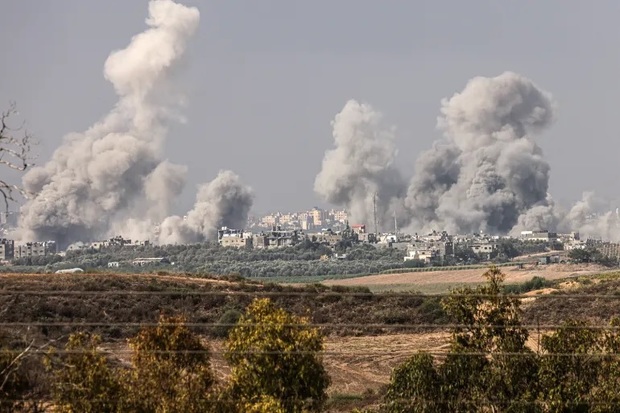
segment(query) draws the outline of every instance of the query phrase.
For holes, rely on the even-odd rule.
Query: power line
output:
[[[587,299],[620,300],[620,294],[590,294],[560,293],[531,295],[523,294],[493,294],[471,293],[436,293],[426,294],[414,292],[395,292],[375,293],[367,291],[353,292],[321,291],[231,291],[220,290],[200,291],[189,290],[161,291],[107,290],[103,291],[89,290],[0,290],[0,296],[34,295],[39,296],[111,296],[244,296],[277,297],[285,296],[298,297],[349,297],[372,298],[444,298],[448,297],[461,298],[467,297],[472,298],[497,299],[505,298],[522,299]]]
[[[550,324],[521,324],[517,326],[505,325],[478,325],[474,326],[465,324],[430,324],[364,323],[293,323],[289,324],[273,323],[245,323],[241,324],[235,323],[180,322],[176,323],[168,322],[83,322],[76,321],[63,322],[0,322],[0,327],[6,328],[29,327],[39,328],[44,327],[125,327],[129,328],[144,327],[173,327],[177,326],[210,328],[219,327],[266,327],[273,326],[295,328],[345,328],[393,329],[445,330],[450,329],[496,329],[555,330],[559,329],[574,330],[595,330],[620,331],[620,326],[598,324],[594,325]]]

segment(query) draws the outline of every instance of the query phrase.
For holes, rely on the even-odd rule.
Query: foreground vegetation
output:
[[[568,321],[554,331],[543,336],[536,352],[527,346],[529,333],[521,321],[520,300],[502,294],[503,275],[495,268],[486,273],[489,282],[482,287],[460,289],[443,301],[444,308],[457,325],[453,330],[449,351],[441,361],[435,360],[431,354],[421,352],[415,355],[403,365],[394,371],[381,412],[615,412],[620,409],[620,363],[617,357],[620,351],[620,319],[613,319],[607,328],[598,328],[583,321]]]
[[[141,322],[148,323],[137,330],[121,330],[116,337],[94,326],[40,330],[40,337],[32,337],[35,328],[6,330],[0,338],[1,411],[37,411],[53,405],[57,411],[76,412],[179,412],[183,411],[254,412],[350,411],[356,406],[369,412],[612,412],[620,410],[620,364],[616,355],[620,353],[620,322],[613,318],[620,281],[613,275],[574,279],[582,288],[569,292],[542,296],[522,307],[521,298],[507,293],[501,272],[495,267],[486,273],[488,282],[483,286],[460,288],[440,301],[433,297],[376,295],[361,290],[327,289],[323,291],[246,283],[192,281],[196,292],[225,291],[220,322],[206,328],[203,324],[194,329],[191,295],[178,294],[183,300],[169,302],[163,317],[155,306]],[[330,381],[322,362],[323,337],[329,330],[318,328],[316,315],[324,305],[332,319],[347,325],[342,316],[350,306],[367,318],[383,311],[383,315],[417,313],[415,317],[384,319],[383,324],[422,324],[422,314],[435,317],[424,321],[452,330],[448,349],[439,353],[417,353],[395,370],[387,387],[377,396],[337,394],[329,398],[326,391]],[[190,282],[144,280],[141,276],[59,276],[61,283],[50,283],[51,276],[33,276],[2,284],[13,293],[3,306],[2,321],[20,319],[15,309],[23,310],[36,302],[27,298],[47,278],[46,293],[39,296],[39,301],[57,300],[71,283],[75,291],[123,291],[133,299],[144,296],[133,292],[190,292]],[[560,310],[553,305],[580,296],[585,308],[588,301],[610,303],[604,316],[578,320],[569,319],[575,314],[570,308],[555,317],[558,328],[546,329],[532,346],[530,322],[538,307]],[[224,353],[231,372],[223,377],[212,363],[209,337],[225,337]],[[277,295],[267,299],[252,299],[246,292],[306,292],[287,299]],[[32,321],[63,319],[52,312],[65,307],[60,300]],[[103,320],[116,316],[113,300],[95,303],[104,307]],[[544,280],[534,279],[517,292],[548,286]],[[239,297],[244,297],[243,308],[226,306]],[[429,305],[433,313],[421,311]],[[90,301],[92,296],[82,296],[83,301]],[[199,300],[212,295],[198,295]]]

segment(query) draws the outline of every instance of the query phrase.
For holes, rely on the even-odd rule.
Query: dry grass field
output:
[[[448,291],[452,288],[464,285],[478,284],[484,282],[483,274],[485,270],[477,269],[400,273],[394,274],[381,274],[337,280],[327,280],[322,283],[326,285],[355,286],[366,286],[374,292],[391,291],[419,291],[425,293],[443,293]],[[537,276],[552,280],[586,275],[603,273],[610,270],[597,265],[581,264],[553,264],[542,266],[527,266],[522,269],[514,267],[503,267],[502,271],[506,276],[505,284],[516,284],[525,282]]]
[[[329,391],[330,394],[361,394],[370,390],[376,392],[384,385],[388,383],[392,369],[400,364],[416,352],[421,351],[439,352],[447,350],[446,346],[449,338],[449,332],[436,332],[434,333],[404,334],[395,334],[379,336],[346,337],[328,336],[325,340],[325,354],[323,359],[332,381]],[[231,371],[223,356],[224,348],[223,340],[208,340],[212,353],[212,363],[220,382],[224,382]],[[128,363],[129,359],[128,346],[124,343],[118,342],[113,344],[103,344],[103,349],[113,354],[121,360]]]

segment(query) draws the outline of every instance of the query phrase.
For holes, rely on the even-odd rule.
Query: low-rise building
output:
[[[486,259],[490,259],[492,254],[497,248],[497,244],[490,242],[481,242],[475,243],[471,246],[472,251],[477,254],[485,258]]]
[[[426,264],[430,264],[436,262],[439,258],[439,251],[435,249],[420,250],[416,249],[410,249],[404,259],[405,262],[412,260],[418,260]]]
[[[219,244],[225,247],[244,248],[252,248],[252,235],[250,232],[246,232],[242,230],[235,229],[231,229],[227,227],[222,227],[218,232],[218,240]]]
[[[168,258],[164,257],[155,257],[153,258],[138,258],[133,260],[132,263],[135,266],[144,266],[162,264],[170,264],[170,260]]]
[[[252,248],[253,240],[250,236],[249,238],[245,237],[223,237],[219,242],[223,247],[242,248]]]
[[[333,233],[332,231],[326,231],[320,233],[313,236],[315,238],[316,242],[333,247],[343,240],[342,234]]]

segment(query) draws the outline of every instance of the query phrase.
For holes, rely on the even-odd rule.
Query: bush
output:
[[[242,312],[236,309],[229,309],[221,316],[217,322],[217,325],[213,329],[212,333],[214,337],[224,338],[228,336],[229,332],[234,326],[242,316]]]
[[[326,390],[330,381],[319,354],[323,346],[322,337],[318,329],[309,327],[307,319],[292,315],[277,307],[268,299],[256,299],[250,305],[228,337],[225,356],[231,367],[231,383],[228,390],[229,394],[243,406],[266,397],[278,401],[283,410],[290,413],[299,413],[303,411],[320,412],[327,397]]]
[[[127,398],[127,410],[145,412],[185,412],[190,413],[208,411],[209,391],[215,379],[211,370],[209,349],[201,342],[200,338],[189,330],[184,324],[185,318],[161,316],[157,326],[142,329],[137,336],[130,340],[130,346],[133,350],[132,369],[127,378],[128,387],[132,389]]]
[[[96,349],[101,344],[100,336],[84,333],[71,334],[65,348],[68,353],[55,360],[48,360],[48,369],[53,372],[53,399],[56,406],[56,411],[70,413],[74,412],[95,413],[118,412],[122,411],[121,406],[121,386],[117,376],[111,367],[106,357]]]

